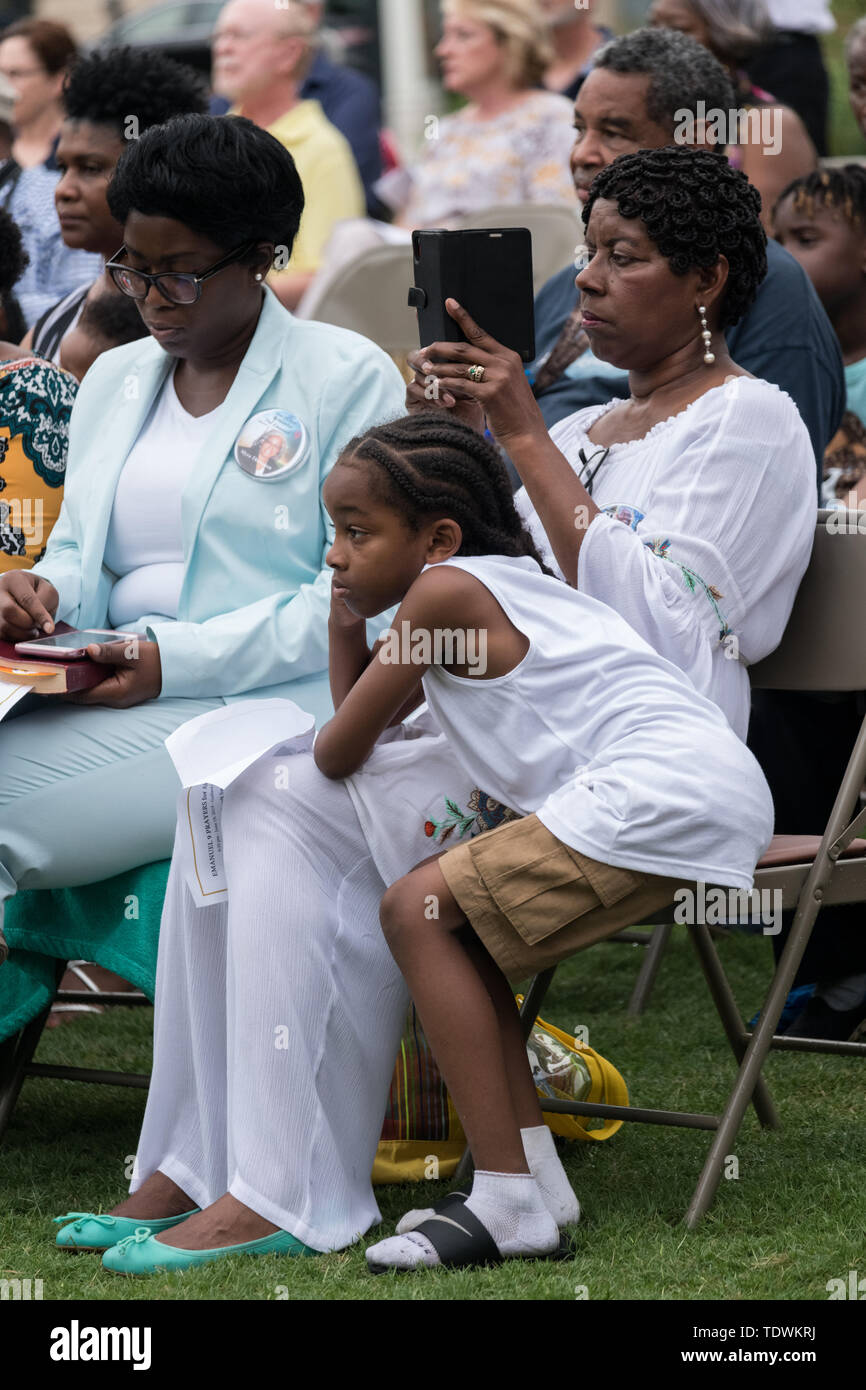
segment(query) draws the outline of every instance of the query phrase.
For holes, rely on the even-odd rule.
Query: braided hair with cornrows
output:
[[[642,220],[649,236],[677,276],[714,266],[723,255],[729,263],[729,273],[720,308],[720,329],[724,329],[738,322],[752,305],[767,270],[767,237],[760,220],[761,197],[742,172],[731,168],[724,153],[678,146],[671,146],[621,155],[594,178],[584,213],[587,224],[595,202],[605,198],[615,202],[622,218]]]
[[[774,212],[786,198],[793,196],[795,210],[812,219],[816,206],[840,212],[852,226],[866,228],[866,167],[854,164],[813,171],[792,181],[783,191],[775,203]]]
[[[486,439],[458,420],[439,412],[422,412],[371,429],[350,441],[341,452],[340,462],[347,465],[359,460],[378,465],[370,474],[373,489],[383,502],[399,512],[411,530],[418,531],[426,519],[436,516],[451,518],[461,527],[462,539],[458,556],[506,555],[531,557],[550,575],[515,507],[509,478],[499,453]]]

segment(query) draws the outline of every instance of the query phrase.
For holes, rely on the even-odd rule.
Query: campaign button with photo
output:
[[[268,482],[280,480],[300,469],[310,456],[311,448],[309,432],[303,421],[291,412],[278,409],[271,409],[256,413],[246,421],[234,445],[234,458],[240,468],[257,481]]]

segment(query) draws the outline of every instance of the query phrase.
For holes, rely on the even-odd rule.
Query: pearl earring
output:
[[[256,273],[255,278],[256,281],[261,281],[263,278],[262,273]]]
[[[708,328],[705,306],[699,306],[697,310],[701,320],[701,325],[702,331],[701,335],[704,345],[704,363],[710,367],[715,361],[715,356],[710,349],[712,339],[712,335]]]

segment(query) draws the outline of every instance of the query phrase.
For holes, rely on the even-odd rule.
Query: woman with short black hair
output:
[[[133,630],[138,642],[106,642],[88,649],[107,677],[92,689],[61,701],[31,697],[4,726],[0,749],[0,904],[20,888],[82,884],[169,856],[174,832],[177,779],[163,742],[182,722],[238,698],[289,696],[320,719],[330,712],[326,644],[331,576],[323,562],[329,536],[319,491],[346,438],[402,411],[403,383],[391,361],[369,341],[330,325],[296,322],[263,283],[279,244],[292,245],[303,207],[303,191],[291,156],[278,141],[245,119],[192,114],[152,128],[128,145],[109,191],[111,211],[123,225],[124,245],[110,270],[121,292],[136,300],[149,336],[102,354],[87,373],[73,411],[64,502],[44,557],[33,569],[0,576],[0,639],[12,642],[50,633],[61,618],[81,629]],[[257,478],[238,459],[236,444],[266,427],[283,434],[281,467]]]
[[[61,175],[53,193],[64,244],[69,248],[99,254],[105,263],[122,243],[122,227],[109,210],[106,191],[118,161],[130,142],[152,127],[182,114],[207,112],[206,85],[195,71],[155,50],[125,47],[82,54],[66,75],[62,96],[65,114],[54,158]],[[74,330],[88,300],[117,292],[111,277],[104,273],[88,284],[82,285],[46,309],[24,342],[40,355],[59,363],[62,339]]]

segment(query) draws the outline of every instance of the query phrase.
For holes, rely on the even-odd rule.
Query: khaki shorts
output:
[[[441,856],[437,862],[455,899],[492,957],[507,976],[519,980],[554,965],[574,953],[610,936],[673,903],[678,880],[607,866],[587,857],[563,844],[532,814],[475,837]]]

